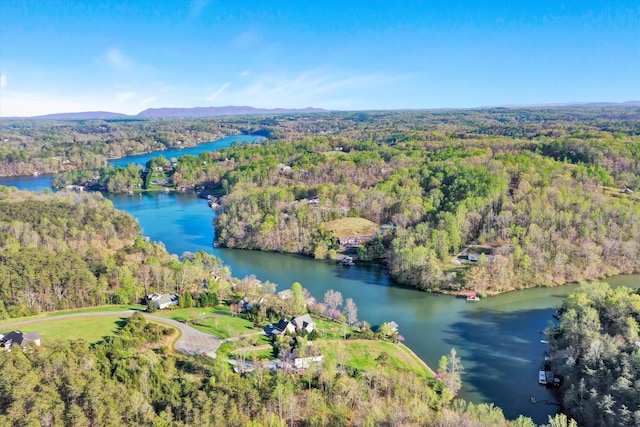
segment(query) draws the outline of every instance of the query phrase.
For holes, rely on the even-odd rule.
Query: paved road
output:
[[[167,324],[180,330],[182,334],[175,344],[175,350],[181,353],[189,355],[205,354],[211,357],[216,357],[216,351],[223,341],[214,336],[201,332],[184,323],[158,316],[147,314],[142,312],[146,319],[155,321]],[[0,330],[11,330],[23,325],[49,321],[73,318],[113,316],[118,317],[128,317],[136,312],[132,310],[127,311],[111,312],[77,313],[23,321],[0,325]]]

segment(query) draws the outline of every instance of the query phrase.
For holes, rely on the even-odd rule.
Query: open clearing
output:
[[[390,374],[398,370],[410,371],[426,378],[433,378],[433,374],[427,366],[414,354],[405,346],[388,342],[363,340],[330,341],[322,340],[320,344],[322,350],[322,354],[326,357],[331,357],[337,360],[345,360],[347,365],[360,370],[369,371],[379,370],[381,369]],[[382,353],[386,353],[387,357],[380,357]]]
[[[125,312],[133,310],[141,311],[145,309],[145,306],[141,305],[110,305],[106,306],[100,306],[87,308],[50,312],[32,316],[28,316],[16,318],[9,318],[0,320],[0,330],[4,330],[2,325],[33,320],[40,320],[53,319],[56,317],[65,316],[70,314],[102,312]]]
[[[332,232],[337,238],[343,238],[353,236],[366,236],[377,233],[380,227],[375,223],[364,218],[348,217],[327,222],[322,224],[322,228]]]
[[[84,318],[52,319],[36,323],[20,326],[18,329],[24,332],[38,332],[44,344],[56,340],[70,340],[83,339],[90,343],[95,343],[102,340],[106,336],[114,335],[124,324],[126,316],[120,318],[116,317],[98,317]],[[5,333],[14,329],[5,330],[0,325],[0,331]]]
[[[234,337],[258,331],[258,329],[254,328],[252,322],[240,317],[230,315],[230,311],[226,310],[222,310],[217,307],[215,309],[209,308],[198,308],[176,309],[168,311],[159,311],[154,313],[154,315],[182,322],[189,322],[189,325],[202,332],[210,334],[222,339]]]
[[[142,313],[147,320],[152,322],[159,323],[172,327],[180,332],[175,342],[175,350],[181,353],[191,355],[209,355],[214,357],[216,351],[221,344],[221,340],[212,335],[197,330],[181,322],[171,319],[157,316],[145,313]],[[129,317],[136,311],[130,310],[121,313],[108,311],[96,312],[91,311],[71,314],[66,313],[56,318],[47,318],[45,317],[33,319],[10,319],[14,322],[4,324],[1,329],[5,330],[20,329],[26,331],[27,329],[40,332],[46,330],[46,325],[52,322],[75,320],[85,321],[79,326],[87,328],[87,323],[94,319],[102,317],[106,317],[119,320],[123,317]],[[57,333],[64,333],[64,330],[69,328],[68,326],[58,326],[64,329]]]

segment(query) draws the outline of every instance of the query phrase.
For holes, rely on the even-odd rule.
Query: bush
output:
[[[152,313],[156,312],[158,308],[156,303],[153,301],[148,301],[147,303],[146,310],[148,313]]]

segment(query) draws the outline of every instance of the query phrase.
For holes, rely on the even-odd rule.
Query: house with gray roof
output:
[[[171,306],[177,306],[179,301],[179,296],[176,294],[163,294],[151,293],[147,298],[149,302],[155,302],[158,309],[163,309],[167,308]]]
[[[315,328],[315,323],[309,314],[305,314],[294,318],[290,321],[286,319],[281,319],[273,328],[271,334],[278,335],[289,332],[290,333],[296,333],[304,330],[308,332],[312,332]]]
[[[296,331],[298,332],[302,330],[306,330],[308,332],[312,332],[315,328],[315,323],[309,314],[304,314],[306,315],[299,316],[293,319],[292,320],[292,324],[293,322]]]
[[[12,331],[5,335],[0,335],[0,347],[10,351],[13,345],[18,345],[23,348],[31,344],[37,346],[41,346],[41,340],[38,333],[36,332],[25,333],[21,331],[16,330]]]

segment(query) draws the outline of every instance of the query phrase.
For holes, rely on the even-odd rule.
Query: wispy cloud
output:
[[[118,102],[125,102],[130,100],[135,97],[135,93],[133,92],[122,92],[117,94],[117,98]]]
[[[23,117],[65,112],[71,112],[97,110],[99,108],[92,108],[80,99],[64,99],[47,94],[39,93],[33,93],[11,92],[7,91],[7,93],[3,93],[0,112],[0,116],[8,117],[12,116]]]
[[[231,84],[231,82],[228,82],[224,84],[208,97],[207,100],[211,101],[215,101]]]
[[[275,75],[255,76],[246,86],[238,86],[238,90],[222,92],[229,86],[228,82],[214,93],[216,100],[233,104],[245,104],[263,107],[293,107],[322,106],[326,108],[342,108],[350,102],[361,96],[375,97],[376,92],[388,90],[390,82],[412,78],[408,75],[364,74],[350,74],[346,72],[326,69],[315,69],[291,76],[285,74]]]
[[[262,44],[262,37],[256,29],[250,29],[239,34],[234,38],[232,42],[234,46],[246,48],[247,47],[254,46]]]
[[[108,111],[129,114],[137,114],[141,109],[148,108],[157,98],[151,95],[139,101],[137,100],[143,97],[133,92],[120,92],[109,90],[77,94],[66,94],[42,92],[38,91],[30,92],[11,91],[7,90],[2,92],[2,99],[0,111],[0,116],[7,117],[11,116],[24,117],[67,112],[98,111]]]
[[[124,54],[120,49],[116,48],[111,48],[104,54],[103,59],[109,66],[113,68],[122,70],[132,68],[136,62],[132,58]]]
[[[210,0],[192,0],[190,5],[190,9],[189,16],[192,19],[199,17],[201,13],[210,2]]]
[[[250,75],[250,71],[249,70],[245,70],[241,72],[239,76],[242,77],[248,77]]]
[[[138,106],[143,107],[147,107],[154,103],[157,99],[158,101],[158,97],[154,96],[153,96],[146,98],[139,102],[138,105]]]
[[[5,89],[7,85],[7,76],[6,74],[2,74],[1,76],[0,74],[0,89]]]

